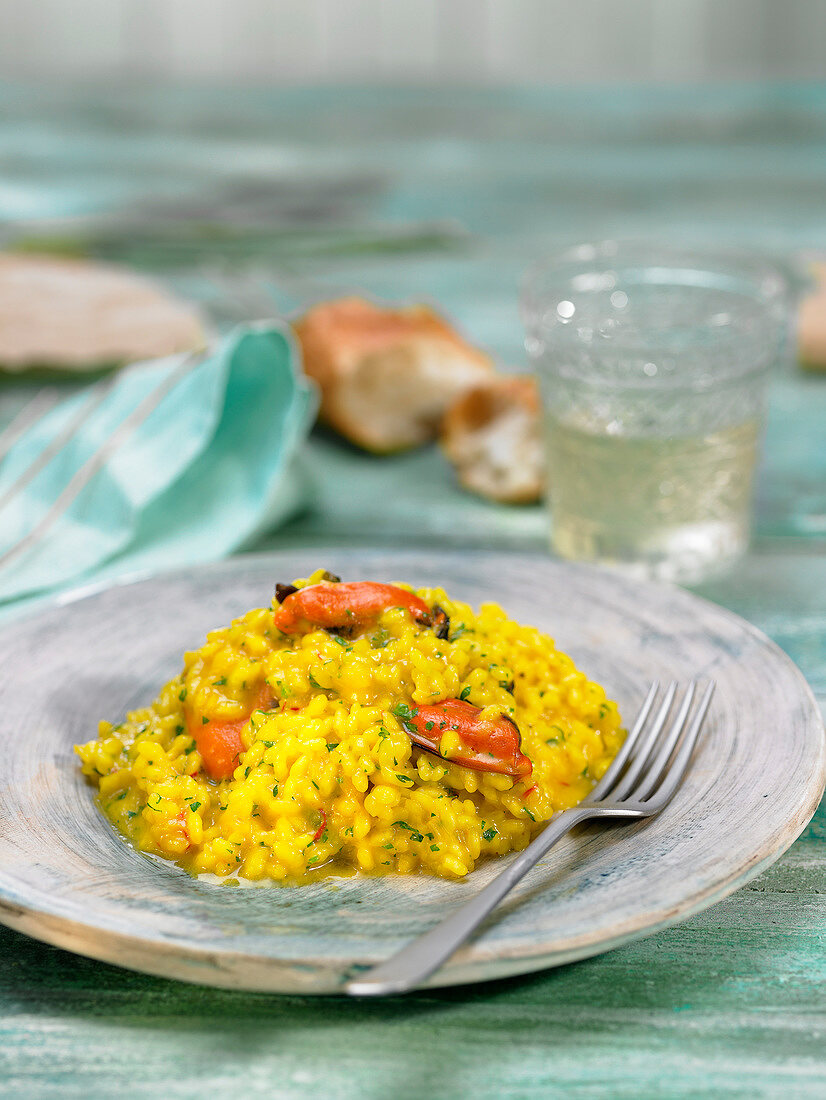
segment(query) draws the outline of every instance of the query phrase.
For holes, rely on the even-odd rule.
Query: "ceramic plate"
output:
[[[0,664],[4,671],[0,729],[4,766],[0,789],[0,919],[16,929],[64,948],[138,970],[216,986],[301,993],[334,993],[346,975],[382,959],[448,913],[500,871],[503,862],[485,864],[459,884],[419,877],[353,878],[297,888],[224,889],[129,849],[100,815],[71,747],[95,735],[97,721],[150,702],[159,687],[179,669],[183,650],[199,646],[206,631],[270,600],[273,584],[324,566],[344,576],[439,584],[469,603],[496,600],[517,620],[538,625],[618,702],[628,723],[652,679],[715,677],[718,688],[694,762],[674,803],[655,820],[629,825],[583,827],[558,845],[508,898],[477,938],[458,952],[432,980],[433,985],[474,982],[570,962],[651,933],[712,904],[756,875],[792,844],[812,815],[824,789],[824,730],[818,709],[800,672],[776,646],[740,618],[681,591],[640,584],[606,572],[512,555],[315,551],[252,557],[110,588],[68,601],[0,633]]]

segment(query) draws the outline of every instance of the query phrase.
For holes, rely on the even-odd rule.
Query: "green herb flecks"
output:
[[[422,842],[424,838],[423,834],[406,822],[402,821],[396,821],[392,824],[411,832],[411,839],[415,842]]]
[[[414,721],[418,714],[418,710],[414,707],[412,708],[403,702],[399,702],[393,708],[393,713],[400,721],[402,725],[409,733],[416,732]]]

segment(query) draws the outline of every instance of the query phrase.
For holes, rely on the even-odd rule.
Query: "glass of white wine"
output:
[[[579,246],[531,270],[524,283],[522,305],[527,344],[542,390],[552,548],[565,558],[619,566],[640,576],[692,584],[731,565],[748,546],[753,483],[763,426],[767,375],[781,354],[789,316],[787,285],[779,272],[756,259],[733,253],[716,253],[609,241]]]

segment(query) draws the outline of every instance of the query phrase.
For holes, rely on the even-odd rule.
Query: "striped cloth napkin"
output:
[[[16,441],[0,464],[0,613],[31,604],[29,597],[128,574],[194,564],[226,555],[282,523],[305,503],[307,487],[297,468],[297,454],[317,411],[317,393],[300,369],[299,356],[288,327],[272,322],[239,328],[203,356],[186,359],[180,355],[136,365],[56,405]],[[54,517],[57,502],[83,469],[93,474],[65,511]]]

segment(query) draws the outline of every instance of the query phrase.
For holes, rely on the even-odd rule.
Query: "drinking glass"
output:
[[[576,247],[529,272],[523,287],[522,307],[527,349],[541,384],[553,550],[565,558],[616,565],[641,576],[691,584],[733,563],[748,545],[753,481],[763,427],[767,375],[782,350],[788,312],[787,289],[783,277],[770,266],[748,256],[608,241]]]

